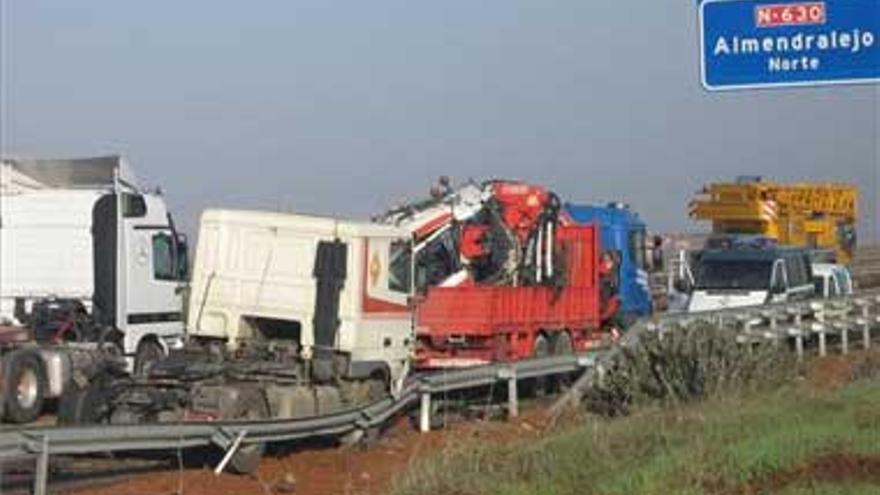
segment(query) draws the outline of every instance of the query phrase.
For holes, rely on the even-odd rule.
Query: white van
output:
[[[811,264],[808,252],[804,249],[777,247],[761,248],[738,247],[731,249],[708,249],[694,254],[694,286],[688,305],[688,312],[710,311],[735,307],[742,307],[784,302],[811,298],[814,293]]]

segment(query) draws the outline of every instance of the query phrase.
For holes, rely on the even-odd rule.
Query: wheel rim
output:
[[[16,399],[20,406],[26,409],[32,408],[36,403],[38,395],[39,382],[36,373],[30,369],[25,369],[22,372],[16,388]]]
[[[164,354],[161,347],[157,344],[150,342],[142,343],[142,347],[137,354],[136,359],[135,371],[140,374],[148,371],[151,365],[162,358]]]
[[[536,340],[534,345],[534,349],[533,353],[535,357],[546,357],[549,353],[549,344],[544,336],[539,336]]]
[[[566,333],[561,333],[557,338],[555,354],[562,355],[569,354],[573,353],[573,349],[572,342],[570,336]]]

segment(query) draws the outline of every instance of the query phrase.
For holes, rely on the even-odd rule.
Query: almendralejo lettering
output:
[[[813,51],[846,50],[854,54],[871,47],[875,44],[876,39],[873,32],[856,29],[842,32],[836,30],[824,33],[812,34],[801,33],[783,36],[744,37],[734,36],[729,37],[719,36],[715,42],[713,52],[714,56],[725,55],[738,55],[783,53]]]

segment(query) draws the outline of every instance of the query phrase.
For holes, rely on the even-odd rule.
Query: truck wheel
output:
[[[552,346],[552,355],[565,355],[573,353],[572,339],[569,333],[565,331],[561,331],[553,337]]]
[[[533,347],[533,357],[538,358],[547,357],[550,353],[550,346],[547,338],[543,334],[536,337]]]
[[[368,380],[368,387],[367,400],[372,403],[385,398],[389,395],[389,388],[388,381],[385,377],[385,374],[373,374]]]
[[[112,399],[109,384],[106,380],[98,378],[90,381],[82,388],[72,381],[67,384],[58,404],[58,423],[64,425],[100,424],[107,421]]]
[[[536,397],[541,397],[545,396],[548,390],[548,381],[546,377],[537,377],[526,382],[525,390]],[[550,343],[545,335],[541,334],[536,337],[533,346],[533,358],[542,358],[547,357],[550,353]]]
[[[571,335],[566,331],[561,331],[553,335],[551,342],[551,353],[556,356],[563,355],[571,355],[574,351]],[[564,375],[546,377],[545,388],[548,393],[553,394],[560,392],[560,390],[568,386],[569,382],[568,376]]]
[[[142,340],[139,344],[135,355],[134,370],[134,375],[139,376],[145,374],[154,363],[164,358],[165,356],[164,350],[158,342],[151,338]]]
[[[6,395],[5,400],[6,404],[5,413],[5,420],[16,423],[28,423],[37,419],[42,410],[46,388],[46,378],[42,361],[36,353],[27,351],[19,351],[9,354],[6,360],[3,373],[3,389]]]
[[[242,389],[238,397],[223,419],[232,420],[260,420],[269,418],[269,409],[263,394],[257,389]],[[249,474],[255,471],[258,466],[266,448],[266,443],[241,444],[231,459],[228,465],[230,471],[237,474]]]

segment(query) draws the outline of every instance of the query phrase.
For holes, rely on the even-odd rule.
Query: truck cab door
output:
[[[361,302],[361,317],[358,324],[357,341],[355,348],[360,349],[358,359],[386,364],[393,383],[392,390],[398,389],[407,373],[413,339],[413,322],[410,307],[410,297],[412,293],[412,243],[407,239],[398,239],[387,237],[372,237],[365,239]]]
[[[401,239],[379,238],[370,238],[367,243],[366,272],[364,279],[364,312],[389,312],[393,313],[408,312],[408,301],[411,293],[412,277],[411,243],[407,240]]]
[[[150,212],[148,208],[157,199],[152,197],[148,203],[143,196],[125,194],[130,197],[122,201],[132,203],[123,207],[121,258],[124,264],[125,282],[124,330],[124,350],[127,355],[136,352],[141,341],[146,337],[151,338],[164,347],[178,344],[183,334],[183,289],[186,277],[187,251],[186,246],[177,235],[164,212]]]

